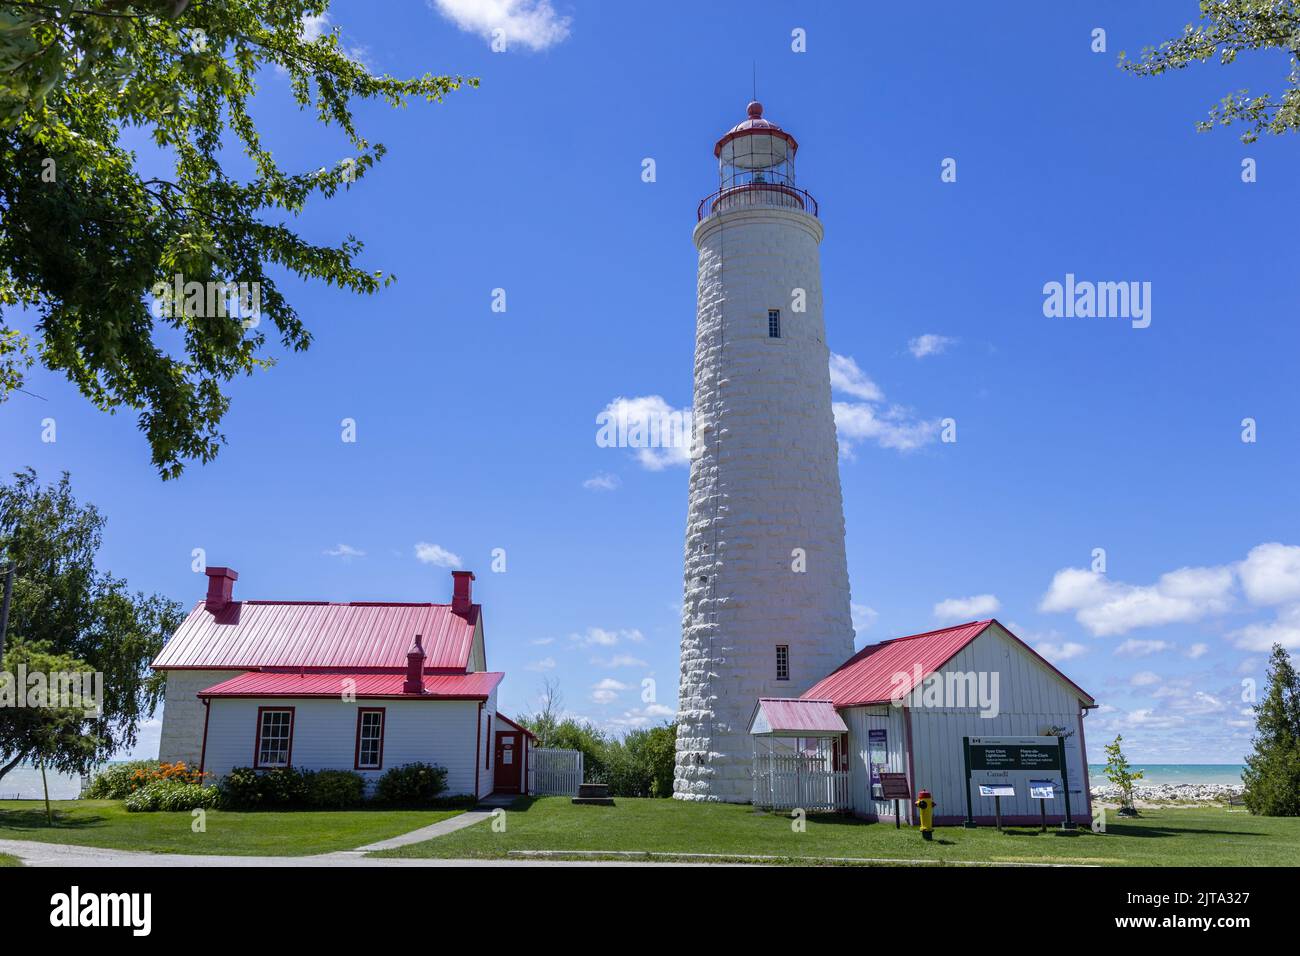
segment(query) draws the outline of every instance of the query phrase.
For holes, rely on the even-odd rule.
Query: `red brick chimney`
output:
[[[454,613],[463,614],[468,614],[472,603],[472,583],[475,579],[474,573],[470,571],[453,571],[453,596],[451,608]]]
[[[423,676],[423,669],[426,655],[422,646],[422,636],[417,634],[413,644],[407,655],[407,670],[403,688],[403,694],[420,694],[424,693]]]
[[[208,588],[205,604],[207,610],[215,614],[221,611],[232,602],[233,584],[238,578],[238,573],[232,569],[225,567],[207,567],[205,572],[208,577]]]

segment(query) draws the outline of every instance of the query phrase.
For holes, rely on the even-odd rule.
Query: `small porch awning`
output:
[[[832,737],[847,733],[848,728],[830,700],[783,699],[779,698],[760,698],[757,702],[749,723],[749,732],[752,736],[775,737],[800,737],[805,738]]]

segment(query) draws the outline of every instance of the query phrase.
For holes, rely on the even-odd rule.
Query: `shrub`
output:
[[[98,772],[83,796],[88,799],[126,799],[143,784],[136,775],[138,771],[155,771],[161,766],[157,760],[141,760],[111,765]]]
[[[394,805],[419,806],[431,804],[446,788],[447,768],[417,762],[391,768],[382,775],[377,783],[375,796],[378,801]]]
[[[257,771],[250,767],[233,768],[218,784],[220,803],[223,808],[239,810],[256,808],[262,805],[263,799],[262,777]]]
[[[124,805],[127,812],[151,812],[160,811],[169,812],[190,811],[197,808],[211,808],[217,804],[218,789],[180,781],[158,781],[136,789],[126,798]]]
[[[307,801],[308,790],[306,773],[293,767],[287,767],[265,771],[262,776],[262,798],[265,805],[271,807],[284,808],[304,805]]]
[[[359,805],[363,801],[365,783],[364,778],[356,772],[344,770],[322,770],[306,774],[307,802],[309,806],[326,809],[342,809]]]

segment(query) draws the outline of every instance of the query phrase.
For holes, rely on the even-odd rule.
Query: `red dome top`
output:
[[[719,140],[715,146],[715,157],[719,157],[725,144],[742,136],[753,135],[767,135],[777,137],[787,141],[791,155],[797,150],[798,144],[792,135],[784,131],[777,125],[763,118],[763,104],[752,100],[747,107],[748,119],[736,125]]]

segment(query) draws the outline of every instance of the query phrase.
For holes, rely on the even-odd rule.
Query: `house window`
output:
[[[789,680],[789,645],[776,645],[776,680]]]
[[[355,770],[380,769],[382,765],[385,713],[384,708],[363,708],[358,710],[355,758]]]
[[[768,330],[770,338],[781,338],[781,313],[779,309],[768,309]]]
[[[254,767],[258,769],[269,769],[289,767],[291,760],[294,713],[294,708],[258,708],[258,729],[255,750]]]

